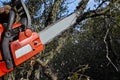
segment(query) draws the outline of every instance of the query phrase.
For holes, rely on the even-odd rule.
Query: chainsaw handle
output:
[[[24,0],[16,0],[15,2],[14,0],[12,7],[16,7],[17,11],[16,11],[21,18],[20,22],[25,26],[27,27],[25,28],[30,28],[31,30],[31,17],[27,8],[24,2],[22,1]]]

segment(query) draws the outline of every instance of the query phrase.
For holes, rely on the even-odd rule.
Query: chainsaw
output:
[[[6,74],[8,72],[12,71],[14,68],[27,60],[38,53],[42,50],[43,50],[43,46],[44,47],[40,40],[39,35],[31,29],[31,19],[27,9],[25,5],[22,1],[23,0],[19,0],[15,2],[14,5],[16,9],[17,10],[12,9],[10,10],[8,23],[6,25],[0,24],[0,44],[1,42],[0,50],[1,48],[0,53],[0,76],[2,76]],[[16,11],[21,18],[20,22],[14,23],[16,14],[15,15]]]
[[[29,14],[28,10],[24,2],[21,1],[23,0],[17,0],[13,5],[13,6],[9,14],[9,19],[7,25],[0,24],[0,44],[1,42],[0,51],[0,77],[4,76],[7,73],[13,70],[18,66],[29,59],[30,58],[41,52],[44,48],[44,45],[51,41],[54,37],[58,36],[59,34],[67,29],[68,29],[74,25],[75,25],[76,21],[80,14],[79,11],[76,11],[69,15],[63,18],[48,26],[43,30],[37,33],[32,30],[31,23],[31,18]],[[19,22],[15,23],[16,12],[21,18]],[[14,8],[15,6],[15,10]]]

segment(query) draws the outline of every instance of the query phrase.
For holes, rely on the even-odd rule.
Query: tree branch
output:
[[[37,61],[39,64],[39,66],[40,64],[45,74],[52,80],[57,80],[58,78],[56,74],[54,73],[53,72],[49,66],[46,64],[45,66],[44,62],[39,59],[37,59]]]
[[[116,70],[118,73],[119,69],[117,67],[117,63],[116,62],[117,56],[114,52],[111,44],[111,40],[110,33],[112,29],[113,28],[109,26],[111,25],[107,23],[110,23],[107,21],[106,20],[107,26],[106,25],[107,29],[104,39],[104,42],[106,46],[106,57],[108,60]]]
[[[95,10],[91,10],[87,12],[85,12],[81,15],[78,17],[77,22],[80,22],[88,18],[91,18],[103,15],[107,15],[106,14],[110,9],[109,5],[108,7],[107,7],[103,9]]]
[[[111,8],[111,5],[114,5],[119,2],[119,0],[114,1],[114,3],[112,2],[112,0],[109,1],[110,3],[109,3],[110,4],[105,7],[105,8],[102,8],[102,9],[90,10],[91,11],[83,12],[83,13],[81,13],[81,15],[78,17],[77,22],[80,22],[82,21],[89,18],[93,18],[93,17],[101,16],[101,15],[107,16],[108,15]],[[83,4],[82,5],[79,5],[79,7],[77,7],[77,9],[79,8],[80,10],[84,11],[85,8],[88,2],[85,3],[86,5],[84,5],[84,7],[81,9],[81,7]],[[105,3],[106,1],[104,1],[100,5],[98,5],[98,8],[102,6],[103,3]],[[87,0],[86,0],[87,1]],[[88,1],[89,1],[89,0]],[[107,13],[108,13],[108,14]]]

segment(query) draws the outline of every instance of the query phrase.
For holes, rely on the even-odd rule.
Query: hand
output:
[[[11,6],[9,5],[5,5],[4,7],[4,11],[7,15],[10,11],[11,9]]]
[[[0,14],[4,13],[4,7],[0,7]]]
[[[9,5],[5,5],[5,6],[0,8],[0,14],[4,13],[7,14],[10,12],[11,8],[11,6]]]

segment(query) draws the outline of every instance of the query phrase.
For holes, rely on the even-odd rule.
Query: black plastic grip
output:
[[[10,45],[10,41],[11,42],[14,35],[12,35],[12,26],[14,22],[15,17],[15,13],[12,9],[9,14],[9,17],[8,24],[3,34],[2,35],[2,49],[3,57],[5,61],[6,65],[8,69],[15,67],[14,66],[11,55]]]

